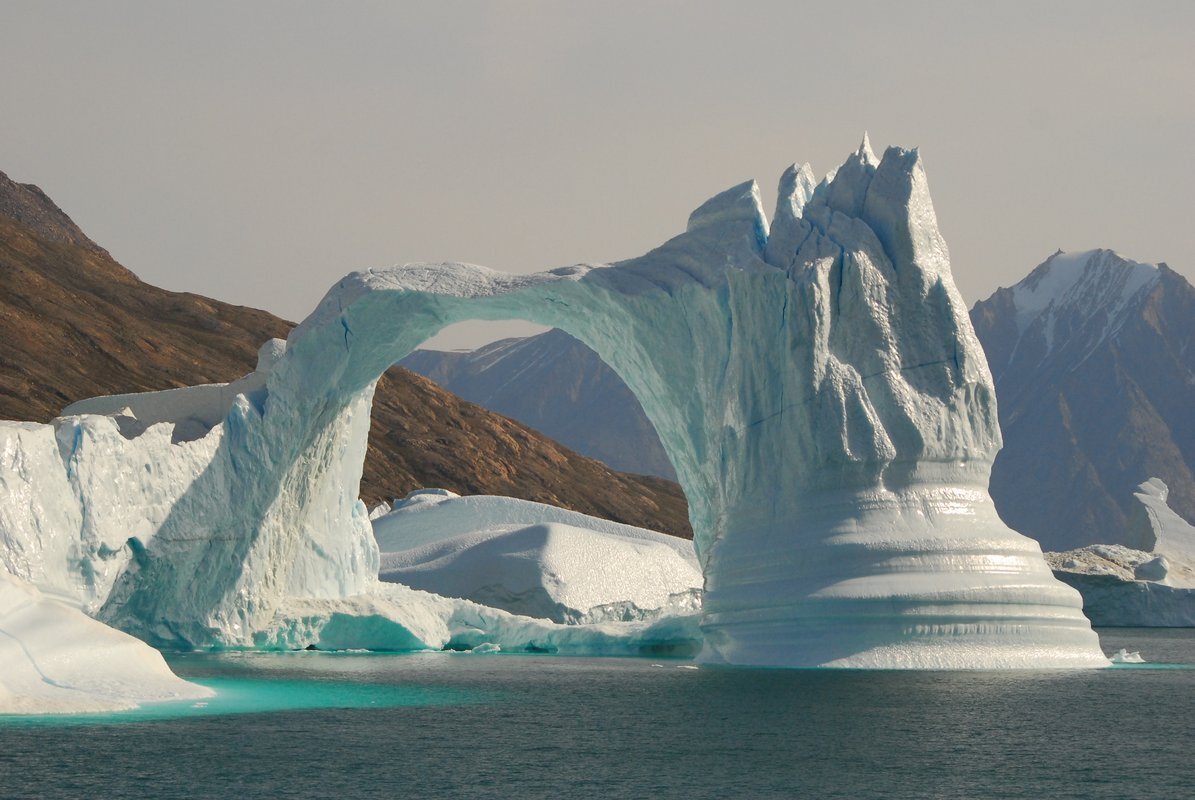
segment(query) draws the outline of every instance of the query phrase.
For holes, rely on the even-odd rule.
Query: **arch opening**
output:
[[[537,326],[535,336],[500,338],[473,349],[451,351],[434,348],[435,336],[398,362],[380,379],[375,397],[374,424],[361,495],[371,507],[420,487],[440,487],[464,494],[495,494],[556,504],[605,519],[692,539],[686,500],[655,427],[623,380],[599,355],[562,329]],[[404,404],[426,404],[435,422],[378,424],[396,409],[378,410],[376,403],[393,396],[410,397]],[[387,458],[387,452],[410,446],[429,452],[427,468]],[[415,376],[420,376],[461,401],[441,396]],[[480,417],[470,407],[475,405],[497,416]],[[395,477],[389,480],[382,468],[389,462]],[[459,458],[465,461],[458,471],[449,466]],[[542,438],[525,446],[526,436]]]

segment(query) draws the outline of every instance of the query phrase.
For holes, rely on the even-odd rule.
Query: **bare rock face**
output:
[[[1048,550],[1066,550],[1093,543],[1119,543],[1140,547],[1131,537],[1138,506],[1132,495],[1143,481],[1156,476],[1170,486],[1170,508],[1189,521],[1195,520],[1195,370],[1195,288],[1167,266],[1137,263],[1105,249],[1079,253],[1056,253],[1020,282],[975,305],[970,314],[994,375],[1005,445],[994,462],[991,490],[998,512],[1012,527],[1038,539]]]
[[[19,184],[0,171],[0,216],[14,221],[43,241],[83,248],[106,254],[104,250],[97,245],[37,186],[30,184]]]

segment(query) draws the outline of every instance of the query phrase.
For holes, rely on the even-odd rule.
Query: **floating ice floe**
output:
[[[1131,652],[1122,647],[1118,652],[1111,656],[1109,660],[1115,664],[1135,664],[1146,663],[1140,652],[1135,651]]]

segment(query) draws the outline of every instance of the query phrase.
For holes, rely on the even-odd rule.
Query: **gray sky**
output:
[[[516,2],[365,3],[65,3],[0,1],[0,168],[16,180],[38,184],[116,258],[150,283],[265,308],[297,321],[308,313],[330,285],[349,270],[417,260],[461,260],[517,272],[636,256],[682,230],[688,213],[708,197],[751,176],[759,180],[770,210],[779,173],[792,161],[810,161],[819,175],[839,164],[868,129],[877,151],[889,144],[921,147],[959,288],[970,303],[1016,281],[1056,249],[1110,247],[1140,261],[1163,261],[1195,278],[1195,156],[1195,2],[896,3]],[[510,328],[440,338],[440,346],[474,345]]]

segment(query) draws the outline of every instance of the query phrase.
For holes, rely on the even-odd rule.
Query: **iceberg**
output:
[[[1185,584],[1195,587],[1195,528],[1172,509],[1169,504],[1169,489],[1166,483],[1157,477],[1142,482],[1134,493],[1134,498],[1137,502],[1136,514],[1132,519],[1132,534],[1141,549],[1167,556],[1184,566],[1187,573],[1183,579]]]
[[[996,516],[987,489],[992,460],[1001,443],[991,376],[953,281],[918,151],[890,148],[878,159],[865,141],[832,176],[816,184],[809,166],[790,168],[781,179],[777,213],[769,225],[753,180],[716,195],[692,214],[685,232],[641,257],[610,265],[576,265],[530,275],[509,275],[468,264],[421,264],[352,273],[337,283],[283,345],[274,342],[247,392],[203,390],[206,397],[146,405],[128,396],[78,408],[55,428],[65,474],[32,492],[64,491],[81,518],[77,542],[39,544],[45,560],[16,566],[53,575],[92,602],[99,619],[160,646],[380,646],[531,645],[540,638],[556,649],[650,647],[682,638],[689,621],[562,626],[378,581],[381,558],[369,514],[358,498],[374,383],[385,370],[443,327],[464,320],[520,319],[563,329],[599,353],[640,400],[685,488],[705,587],[701,625],[706,663],[887,668],[1070,668],[1107,666],[1076,591],[1055,580],[1035,542],[1010,530]],[[118,498],[105,485],[109,443],[134,488]],[[113,416],[87,416],[94,411],[146,421],[144,433],[126,440]],[[138,522],[132,537],[102,522],[120,516]],[[55,503],[28,501],[32,520]],[[42,530],[25,519],[22,537]]]
[[[480,496],[461,498],[441,489],[410,493],[388,513],[373,520],[373,530],[381,551],[381,579],[527,616],[546,618],[561,624],[644,620],[698,613],[703,576],[691,543],[674,537],[538,503],[503,497]]]
[[[1114,544],[1098,544],[1058,553],[1046,553],[1047,560],[1057,577],[1081,593],[1086,614],[1095,625],[1138,627],[1195,627],[1195,529],[1168,506],[1168,486],[1158,478],[1151,478],[1138,486],[1134,495],[1137,505],[1127,536],[1137,547]]]
[[[1122,647],[1118,652],[1110,657],[1110,661],[1115,664],[1141,664],[1146,663],[1145,660],[1138,651],[1131,652]]]

